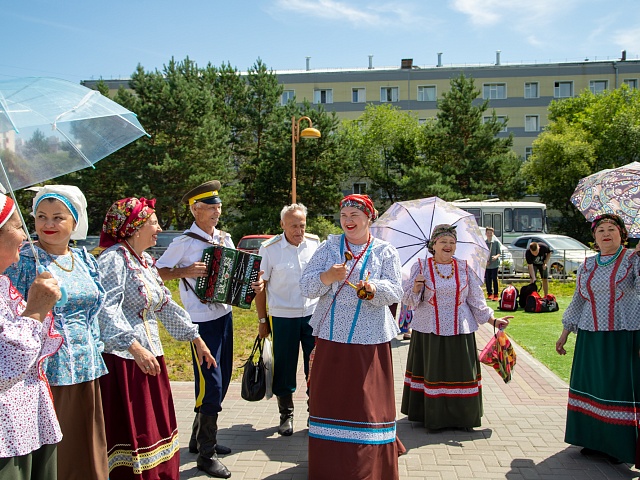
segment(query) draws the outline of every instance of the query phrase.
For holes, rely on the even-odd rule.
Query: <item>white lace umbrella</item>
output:
[[[412,266],[419,258],[424,260],[432,255],[426,250],[433,227],[439,224],[448,224],[456,226],[457,242],[455,257],[466,260],[469,266],[480,278],[484,280],[484,274],[489,253],[484,239],[473,215],[437,197],[428,198],[394,203],[371,227],[371,232],[373,236],[387,241],[397,248],[401,261],[403,278],[408,278]]]

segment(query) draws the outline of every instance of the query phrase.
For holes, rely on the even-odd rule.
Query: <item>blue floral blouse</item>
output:
[[[94,380],[108,372],[101,354],[105,346],[100,339],[100,330],[97,315],[105,300],[105,292],[101,285],[97,262],[85,249],[70,248],[70,255],[52,255],[34,245],[41,265],[45,266],[67,291],[68,301],[64,306],[53,308],[55,331],[63,337],[63,344],[55,354],[45,360],[44,369],[50,384],[54,386],[72,385]],[[28,291],[36,276],[36,266],[30,245],[26,245],[21,249],[19,261],[10,266],[4,273],[27,301]],[[74,270],[66,272],[72,265]]]

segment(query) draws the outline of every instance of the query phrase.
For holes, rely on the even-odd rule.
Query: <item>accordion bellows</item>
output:
[[[206,277],[199,277],[196,281],[195,293],[203,303],[224,303],[242,308],[249,309],[256,294],[251,287],[251,283],[256,281],[260,270],[261,256],[222,246],[213,246],[207,248],[203,251],[202,260],[207,266],[208,272]]]

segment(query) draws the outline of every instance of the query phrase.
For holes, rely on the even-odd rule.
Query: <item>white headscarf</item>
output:
[[[87,210],[87,203],[84,195],[78,187],[67,185],[47,185],[43,187],[31,187],[30,190],[37,191],[37,193],[33,200],[33,206],[31,215],[35,217],[35,212],[40,201],[46,198],[53,198],[58,200],[66,206],[76,222],[74,230],[71,235],[71,240],[81,240],[86,238],[88,229]]]

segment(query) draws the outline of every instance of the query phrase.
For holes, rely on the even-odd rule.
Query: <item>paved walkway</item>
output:
[[[563,442],[568,385],[516,345],[517,363],[512,381],[507,384],[491,369],[483,365],[483,383],[484,415],[481,427],[470,433],[448,430],[434,434],[427,433],[422,426],[410,422],[399,411],[409,341],[393,340],[396,403],[398,410],[398,435],[409,451],[399,459],[400,479],[562,479],[640,479],[640,472],[625,465],[612,465],[605,460],[585,458],[578,449]],[[240,382],[232,382],[220,418],[219,441],[234,451],[222,460],[232,473],[232,479],[302,480],[307,478],[307,444],[305,390],[297,392],[294,399],[298,414],[293,437],[279,437],[276,430],[279,419],[275,398],[252,403],[240,399]],[[180,430],[181,452],[181,480],[211,478],[196,469],[195,456],[189,453],[187,447],[193,415],[193,385],[187,382],[173,382],[172,386]],[[477,345],[484,346],[492,333],[492,327],[484,326],[477,334]],[[303,383],[301,367],[298,375]]]

